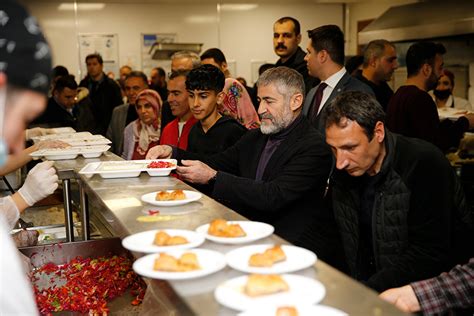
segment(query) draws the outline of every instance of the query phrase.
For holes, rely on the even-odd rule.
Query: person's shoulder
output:
[[[440,149],[431,143],[421,139],[408,137],[396,134],[394,134],[396,141],[396,151],[395,155],[398,156],[398,160],[402,161],[406,166],[421,166],[431,168],[450,165],[449,163]],[[432,170],[435,172],[436,169]]]
[[[215,124],[215,127],[218,128],[223,128],[241,131],[246,131],[246,128],[236,120],[233,118],[223,115],[222,116]]]
[[[359,91],[371,94],[374,94],[373,90],[369,85],[362,81],[357,78],[354,77],[347,74],[348,76],[347,78],[346,91]]]

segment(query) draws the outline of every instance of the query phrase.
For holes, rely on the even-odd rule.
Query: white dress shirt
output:
[[[328,86],[324,89],[323,94],[321,101],[321,105],[318,110],[318,114],[320,113],[326,102],[329,98],[334,89],[346,72],[345,66],[344,68],[343,66],[340,70],[332,75],[324,81],[327,85]]]

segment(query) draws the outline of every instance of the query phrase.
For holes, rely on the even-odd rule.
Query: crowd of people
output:
[[[292,243],[312,250],[323,260],[380,293],[381,297],[405,311],[439,313],[453,308],[474,308],[474,208],[467,204],[461,184],[443,153],[457,145],[464,132],[474,127],[474,114],[464,114],[456,121],[440,121],[436,107],[452,107],[470,111],[469,104],[453,96],[454,75],[443,67],[444,46],[430,42],[418,42],[411,45],[405,57],[408,73],[406,83],[393,93],[388,83],[398,65],[395,45],[383,39],[370,42],[365,49],[360,68],[349,72],[345,69],[344,34],[337,25],[325,25],[309,30],[306,52],[299,46],[302,36],[299,22],[293,17],[282,17],[274,23],[274,49],[279,58],[275,64],[265,65],[255,86],[249,88],[244,81],[232,78],[223,52],[217,48],[209,49],[200,55],[182,50],[171,57],[171,73],[167,79],[164,69],[154,68],[149,79],[143,72],[124,65],[117,81],[104,74],[102,57],[96,53],[86,57],[87,75],[80,83],[62,66],[55,67],[50,85],[51,59],[47,44],[40,32],[33,33],[21,22],[28,18],[27,12],[12,0],[8,0],[4,12],[10,18],[0,28],[7,41],[22,43],[22,51],[0,46],[0,82],[1,142],[5,148],[0,159],[4,169],[10,170],[28,162],[28,153],[40,146],[22,150],[25,124],[30,123],[29,136],[45,127],[67,126],[108,137],[112,142],[112,152],[126,159],[178,158],[177,176],[246,217],[272,224],[276,234]],[[51,162],[40,163],[30,171],[22,188],[12,196],[1,199],[0,228],[2,249],[12,256],[1,255],[1,290],[14,283],[26,295],[8,298],[1,294],[0,310],[13,313],[35,312],[32,296],[13,245],[7,234],[25,208],[54,192],[58,180]],[[48,51],[38,58],[38,42]]]

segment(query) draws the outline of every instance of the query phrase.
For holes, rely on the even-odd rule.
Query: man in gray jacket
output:
[[[138,118],[135,107],[136,96],[143,90],[148,89],[148,81],[146,75],[140,71],[133,71],[125,78],[125,90],[127,97],[127,103],[120,105],[113,110],[112,116],[106,135],[107,138],[112,141],[111,151],[120,156],[123,150],[123,135],[125,127],[131,122]]]

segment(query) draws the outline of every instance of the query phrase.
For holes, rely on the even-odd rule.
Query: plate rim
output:
[[[214,291],[214,297],[219,304],[228,308],[238,311],[243,312],[248,310],[252,308],[256,308],[260,304],[251,304],[251,306],[244,307],[242,301],[238,300],[238,304],[224,304],[221,299],[221,294],[218,294],[218,292],[222,291],[221,288],[226,288],[226,284],[230,282],[238,282],[235,280],[247,278],[250,276],[248,275],[243,275],[226,280],[221,283],[217,285]],[[308,277],[295,274],[290,274],[286,273],[284,274],[280,274],[281,277],[286,278],[288,277],[294,279],[302,279],[309,280],[315,283],[316,286],[322,288],[321,294],[315,300],[310,303],[309,302],[299,303],[302,304],[311,305],[315,305],[322,301],[326,296],[327,291],[325,286],[322,282],[315,278]],[[285,281],[288,282],[288,280]]]
[[[165,229],[155,229],[144,231],[126,236],[121,242],[123,247],[130,251],[138,252],[142,253],[151,254],[155,254],[175,250],[188,249],[192,249],[196,248],[200,246],[205,242],[205,238],[196,232],[192,230],[180,229],[167,228]],[[126,245],[126,240],[131,239],[130,237],[142,234],[144,235],[150,233],[161,231],[171,231],[169,230],[178,231],[184,231],[194,233],[198,238],[202,238],[198,242],[194,244],[190,242],[191,243],[181,245],[169,246],[164,250],[150,251],[139,250],[138,248],[128,247]],[[166,248],[163,246],[154,246],[157,248]],[[178,246],[182,246],[179,249]]]
[[[264,267],[260,268],[256,267],[250,267],[247,269],[242,269],[231,262],[230,257],[241,251],[244,251],[245,248],[258,247],[272,247],[278,244],[274,243],[272,244],[256,244],[243,246],[232,250],[226,253],[226,257],[227,265],[233,269],[241,272],[255,274],[287,274],[303,270],[308,268],[314,265],[318,261],[318,257],[314,252],[302,247],[291,245],[282,244],[279,246],[286,247],[296,248],[300,251],[307,253],[311,258],[311,263],[308,263],[303,266],[284,270],[280,271],[272,271],[270,267]]]
[[[221,237],[210,235],[207,232],[206,226],[211,224],[208,223],[198,226],[195,231],[204,235],[206,239],[217,243],[226,244],[243,244],[252,242],[268,237],[274,233],[274,226],[270,224],[263,222],[257,221],[253,221],[247,220],[249,221],[230,220],[229,223],[257,223],[269,227],[269,233],[263,236],[257,238],[241,237],[227,238],[229,237]],[[203,229],[203,232],[198,231]]]
[[[157,256],[157,253],[149,254],[141,257],[134,262],[132,266],[133,270],[138,274],[144,277],[153,279],[166,280],[189,280],[198,278],[206,276],[217,272],[223,269],[227,266],[224,255],[220,252],[214,250],[202,248],[193,248],[191,249],[180,249],[172,250],[166,253],[173,255],[178,255],[175,253],[189,252],[187,251],[193,252],[191,251],[206,252],[211,253],[221,260],[220,264],[214,268],[206,271],[200,270],[200,274],[188,276],[184,273],[196,273],[196,271],[180,272],[156,272],[154,273],[164,274],[165,278],[153,276],[153,273],[148,273],[142,274],[137,271],[135,265],[139,264],[136,262],[141,262],[153,256]]]
[[[147,195],[152,195],[157,193],[161,191],[172,191],[174,190],[170,190],[166,189],[168,190],[163,190],[151,192],[142,195],[140,198],[142,202],[156,206],[178,206],[186,204],[197,201],[202,198],[202,193],[197,191],[189,190],[183,190],[183,191],[186,195],[186,192],[191,192],[191,194],[196,194],[196,197],[188,199],[183,200],[165,201],[156,201],[156,203],[149,203],[151,202],[145,200],[144,197]]]

